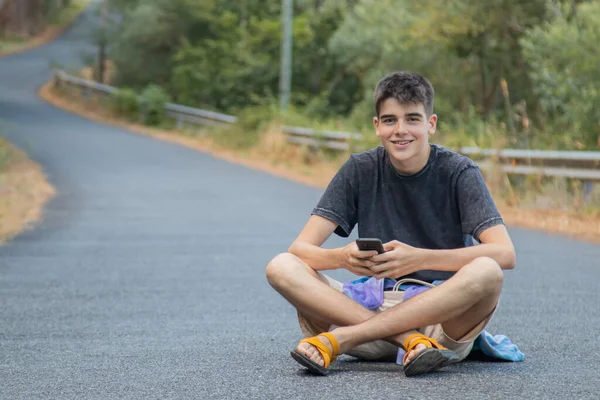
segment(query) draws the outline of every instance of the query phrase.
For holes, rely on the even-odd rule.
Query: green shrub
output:
[[[155,126],[161,124],[165,119],[165,104],[171,102],[171,99],[168,93],[161,87],[155,84],[148,84],[140,95],[140,112],[142,113],[143,119],[145,124]]]
[[[138,95],[133,89],[125,88],[118,91],[113,98],[112,106],[114,111],[116,111],[119,115],[129,117],[134,117],[138,115],[139,110],[139,106]]]
[[[540,107],[552,129],[546,128],[545,136],[556,141],[556,147],[578,148],[591,150],[597,148],[600,135],[600,106],[600,74],[597,52],[592,51],[600,40],[600,2],[581,2],[573,12],[570,5],[557,10],[553,19],[548,23],[529,29],[521,40],[524,58],[529,65],[529,76],[533,83],[534,93],[539,97]],[[568,139],[560,138],[565,132]]]

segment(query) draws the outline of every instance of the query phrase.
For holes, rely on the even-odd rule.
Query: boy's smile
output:
[[[403,149],[407,148],[410,143],[414,142],[414,140],[390,140],[394,145],[396,149],[402,150]]]
[[[435,113],[427,118],[424,105],[420,103],[416,104],[412,103],[402,104],[393,98],[388,98],[381,105],[379,117],[373,118],[377,136],[381,138],[382,144],[389,154],[392,164],[396,170],[402,174],[409,175],[416,173],[426,165],[430,151],[428,136],[435,133],[437,118]]]

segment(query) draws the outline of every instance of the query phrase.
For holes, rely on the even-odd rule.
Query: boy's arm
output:
[[[288,252],[294,254],[305,262],[315,270],[330,270],[344,268],[357,275],[366,276],[372,275],[372,271],[368,268],[374,264],[367,259],[378,253],[375,251],[359,251],[355,242],[352,242],[342,248],[326,249],[320,247],[334,231],[337,227],[336,223],[326,218],[316,215],[312,215],[306,225],[297,238],[288,249]]]
[[[448,250],[427,250],[422,253],[423,259],[421,269],[428,269],[442,271],[456,271],[472,261],[478,257],[488,257],[494,259],[502,269],[513,269],[516,263],[514,247],[495,204],[490,194],[480,169],[471,161],[467,161],[463,166],[456,180],[456,189],[462,232],[473,235],[482,244],[464,248]]]
[[[402,276],[422,270],[457,271],[464,266],[479,257],[488,257],[494,259],[502,269],[513,269],[517,261],[513,244],[504,225],[500,224],[484,230],[479,237],[480,245],[448,250],[433,250],[416,248],[397,241],[388,242],[384,244],[385,253],[375,256],[371,259],[376,265],[371,268],[376,278],[388,277],[393,278]]]
[[[514,247],[509,235],[504,225],[500,224],[489,228],[482,232],[479,237],[480,245],[450,250],[421,250],[423,254],[421,269],[444,271],[457,271],[464,266],[478,257],[488,257],[493,259],[499,264],[502,269],[514,269],[516,262],[516,256]]]

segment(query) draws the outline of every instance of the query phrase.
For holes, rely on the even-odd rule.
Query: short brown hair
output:
[[[390,73],[380,80],[375,89],[374,98],[375,110],[378,117],[383,102],[389,98],[394,98],[401,104],[413,103],[414,104],[423,104],[427,115],[433,115],[434,90],[430,82],[425,77],[413,72],[402,71]]]

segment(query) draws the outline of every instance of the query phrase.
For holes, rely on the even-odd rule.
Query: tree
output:
[[[193,38],[199,36],[210,36],[212,27],[212,16],[216,2],[210,0],[199,2],[192,0],[149,0],[141,2],[137,1],[114,3],[124,8],[122,22],[117,29],[111,35],[111,58],[115,64],[118,72],[116,83],[136,87],[142,87],[149,83],[154,83],[167,86],[170,80],[174,57],[184,38]]]
[[[112,0],[111,4],[123,14],[123,24],[113,33],[111,43],[111,58],[116,65],[118,74],[116,83],[139,88],[150,82],[158,83],[166,87],[177,101],[189,105],[206,107],[228,112],[253,104],[268,102],[275,98],[278,90],[281,33],[280,0],[216,0],[199,2],[191,0],[150,0],[142,2],[135,0]],[[303,1],[295,1],[293,34],[294,38],[292,103],[303,106],[309,104],[321,114],[350,111],[355,97],[340,93],[347,76],[338,77],[338,68],[327,46],[328,40],[343,19],[342,6],[332,6],[329,0]]]
[[[70,5],[70,0],[55,0],[51,1],[37,0],[2,0],[0,3],[0,36],[17,36],[27,38],[41,33],[46,27],[49,21],[54,15]]]
[[[587,147],[596,147],[600,133],[600,72],[598,68],[597,45],[600,41],[600,2],[588,2],[577,5],[574,13],[571,4],[565,4],[555,10],[554,17],[550,22],[530,29],[521,41],[524,51],[524,57],[529,66],[529,75],[534,84],[534,92],[539,98],[541,107],[548,120],[546,125],[549,131],[552,124],[559,134],[564,133],[567,144],[578,142]]]

